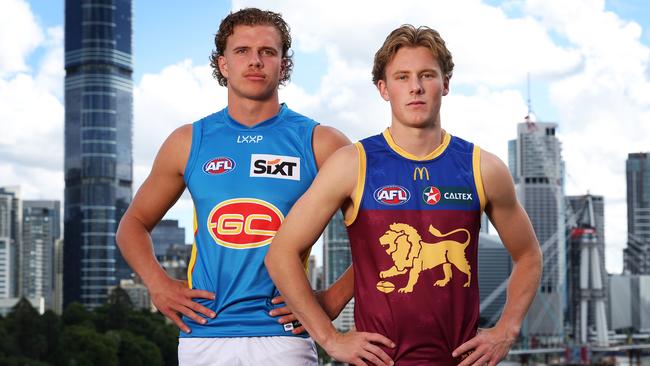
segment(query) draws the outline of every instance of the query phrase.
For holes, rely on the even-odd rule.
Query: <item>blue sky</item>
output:
[[[507,141],[516,136],[516,125],[526,115],[526,74],[530,72],[532,108],[539,121],[556,121],[567,171],[567,194],[591,193],[606,196],[606,218],[607,268],[614,273],[622,269],[621,251],[626,246],[625,161],[628,152],[650,151],[650,7],[644,0],[485,0],[463,0],[452,2],[401,0],[304,2],[295,0],[175,1],[135,1],[134,10],[134,186],[141,184],[162,141],[175,128],[221,108],[225,103],[225,92],[211,77],[207,63],[219,21],[233,8],[256,6],[281,12],[293,29],[295,67],[291,84],[281,89],[281,99],[297,110],[341,130],[354,140],[381,131],[389,123],[389,110],[369,81],[373,53],[390,30],[403,23],[426,24],[440,31],[451,49],[456,65],[450,93],[443,101],[443,128],[476,143],[507,161]],[[0,0],[0,121],[0,185],[21,185],[24,198],[62,198],[63,62],[63,1],[43,0]],[[191,202],[186,194],[167,216],[180,219],[186,227],[191,227]]]

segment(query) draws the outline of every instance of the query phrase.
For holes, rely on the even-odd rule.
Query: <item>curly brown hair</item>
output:
[[[426,26],[421,26],[417,28],[410,24],[404,24],[390,33],[379,50],[375,53],[374,63],[372,73],[372,80],[375,85],[381,80],[385,80],[385,69],[387,65],[393,58],[399,49],[403,47],[416,47],[421,46],[429,49],[438,61],[444,76],[451,78],[454,65],[451,54],[440,35],[437,31]]]
[[[224,54],[228,37],[233,34],[235,27],[239,25],[253,26],[262,25],[267,25],[275,27],[280,34],[282,46],[282,56],[283,70],[279,84],[284,85],[290,78],[291,72],[293,67],[292,52],[290,54],[291,41],[290,28],[281,16],[281,14],[269,11],[264,11],[257,8],[245,8],[236,12],[232,12],[222,20],[214,39],[215,47],[210,56],[210,64],[213,69],[212,76],[216,78],[221,86],[227,86],[227,79],[222,75],[218,65],[218,58]]]

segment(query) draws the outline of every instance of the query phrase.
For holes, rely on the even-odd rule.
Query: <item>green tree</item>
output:
[[[122,330],[120,331],[109,331],[106,335],[116,340],[119,344],[118,351],[119,366],[139,366],[143,365],[152,366],[162,366],[163,364],[161,353],[157,346],[153,343],[141,336],[137,336],[127,331]]]
[[[129,317],[133,310],[133,305],[128,294],[125,290],[118,286],[110,294],[105,304],[96,310],[95,324],[99,332],[105,332],[111,330],[118,330],[127,328],[129,324]]]
[[[94,318],[93,314],[86,309],[82,304],[76,302],[72,302],[65,309],[62,315],[62,318],[64,326],[81,325],[90,328],[94,328],[93,318]]]
[[[38,313],[27,300],[23,297],[16,304],[6,318],[6,328],[9,334],[13,337],[15,349],[12,353],[17,356],[24,356],[30,359],[37,360],[41,360],[45,355],[47,351],[47,340],[46,335],[42,333],[40,318]]]
[[[42,333],[46,339],[46,350],[44,358],[45,361],[51,364],[55,364],[59,361],[61,342],[61,334],[63,327],[61,318],[51,310],[47,310],[40,318]]]
[[[118,341],[113,337],[104,335],[97,333],[94,329],[78,325],[65,327],[62,334],[62,365],[90,366],[118,366]]]

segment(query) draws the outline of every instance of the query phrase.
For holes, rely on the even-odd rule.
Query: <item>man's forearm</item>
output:
[[[354,274],[353,267],[351,264],[342,275],[327,289],[320,295],[319,302],[331,320],[334,320],[348,303],[352,297],[354,292]]]
[[[507,297],[505,306],[501,316],[495,327],[504,329],[508,337],[516,338],[518,336],[522,322],[535,296],[540,281],[541,273],[541,255],[537,252],[522,257],[515,261],[507,289]]]
[[[120,223],[116,236],[116,240],[119,248],[122,255],[130,266],[140,277],[148,288],[161,278],[167,275],[156,259],[154,252],[150,234],[142,224],[134,218],[125,215]]]

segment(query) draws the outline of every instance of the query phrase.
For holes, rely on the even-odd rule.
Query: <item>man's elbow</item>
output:
[[[116,233],[116,243],[118,248],[123,251],[125,247],[134,234],[135,236],[139,227],[142,230],[146,231],[146,228],[143,223],[134,216],[127,210],[120,220]]]
[[[274,244],[271,244],[267,253],[264,260],[264,263],[267,269],[267,270],[272,277],[275,272],[275,266],[276,260],[275,262],[276,251],[273,245]]]
[[[129,234],[126,234],[128,225],[128,218],[126,214],[121,218],[116,233],[116,244],[119,249],[122,250],[126,242],[126,238]]]

